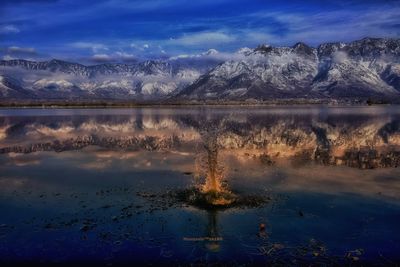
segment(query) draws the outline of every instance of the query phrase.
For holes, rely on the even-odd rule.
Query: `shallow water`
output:
[[[267,108],[219,107],[197,108],[85,109],[0,109],[0,263],[74,263],[79,262],[109,264],[136,262],[159,264],[219,263],[232,264],[273,264],[296,265],[309,263],[332,264],[392,264],[400,262],[400,177],[400,107],[275,107]],[[235,207],[223,209],[202,209],[169,197],[169,193],[195,186],[206,186],[211,173],[225,189],[241,196],[255,195],[265,197],[266,203],[253,207]]]

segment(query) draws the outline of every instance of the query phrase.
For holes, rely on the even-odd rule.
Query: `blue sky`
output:
[[[350,41],[368,36],[375,37],[400,37],[400,1],[340,0],[301,1],[297,0],[286,1],[248,0],[130,0],[57,0],[0,0],[0,57],[6,59],[16,58],[37,59],[56,58],[86,62],[129,61],[142,58],[170,57],[185,54],[197,54],[212,48],[223,52],[230,53],[242,47],[254,47],[262,43],[277,45],[292,45],[299,41],[315,46],[323,42],[334,41]]]

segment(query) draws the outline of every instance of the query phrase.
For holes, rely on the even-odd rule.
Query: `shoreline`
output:
[[[220,101],[209,101],[199,102],[201,101],[175,102],[164,101],[156,102],[135,102],[113,101],[95,101],[91,102],[81,101],[74,102],[58,101],[43,101],[36,102],[26,101],[10,101],[0,102],[0,109],[25,108],[52,109],[61,108],[75,109],[82,108],[92,109],[101,108],[126,108],[167,107],[173,107],[175,108],[184,107],[261,107],[292,106],[311,106],[346,107],[389,106],[395,106],[400,105],[400,102],[393,102],[391,103],[383,101],[370,102],[367,100],[330,101],[324,100],[272,100],[270,101],[256,101],[252,102],[248,101],[228,101],[224,102]]]

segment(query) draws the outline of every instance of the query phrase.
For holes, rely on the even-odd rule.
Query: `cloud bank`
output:
[[[366,37],[400,37],[400,1],[344,0],[310,1],[290,0],[286,1],[222,0],[187,1],[183,0],[160,1],[156,0],[142,1],[112,0],[84,1],[24,1],[3,1],[0,5],[0,47],[34,47],[39,51],[45,51],[49,57],[71,60],[84,59],[97,61],[132,60],[140,58],[172,57],[186,54],[194,55],[211,48],[216,49],[222,53],[232,53],[242,47],[254,47],[262,43],[266,43],[279,46],[288,45],[301,41],[313,46],[324,42],[339,41],[350,41]],[[16,57],[3,49],[0,56]]]

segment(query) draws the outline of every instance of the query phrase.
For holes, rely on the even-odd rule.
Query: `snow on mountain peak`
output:
[[[235,52],[237,54],[241,54],[246,56],[252,53],[254,50],[250,48],[246,47],[243,47],[239,49]]]
[[[209,56],[211,55],[215,55],[219,53],[216,49],[210,49],[207,51],[202,53],[201,55]]]
[[[274,47],[264,44],[259,46],[252,52],[245,50],[244,57],[230,60],[216,67],[201,77],[191,85],[182,91],[179,95],[185,98],[194,99],[265,99],[288,98],[338,98],[395,97],[400,100],[400,74],[398,70],[400,65],[400,40],[370,38],[348,43],[331,43],[321,44],[317,49],[302,43],[298,43],[291,47]]]
[[[367,38],[349,43],[326,43],[314,48],[300,42],[290,47],[275,47],[265,44],[260,45],[254,49],[244,47],[233,53],[219,52],[213,48],[200,54],[180,55],[163,60],[149,60],[127,64],[102,64],[90,66],[58,60],[40,62],[24,60],[0,60],[0,86],[2,86],[3,97],[70,98],[80,98],[91,97],[124,99],[128,97],[144,97],[158,99],[165,97],[182,97],[192,99],[264,99],[287,98],[341,98],[383,96],[400,96],[400,39]]]

